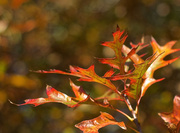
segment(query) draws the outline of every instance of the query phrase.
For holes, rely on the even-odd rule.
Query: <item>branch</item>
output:
[[[139,122],[138,121],[137,116],[137,112],[135,111],[134,110],[132,107],[127,95],[125,94],[123,94],[124,98],[124,100],[126,104],[127,105],[129,110],[130,110],[133,117],[133,120],[132,120],[135,124],[139,132],[140,133],[142,133],[141,127]]]

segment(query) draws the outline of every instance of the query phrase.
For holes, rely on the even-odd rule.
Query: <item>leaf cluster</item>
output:
[[[36,106],[46,103],[52,102],[56,102],[61,103],[73,108],[85,103],[91,103],[105,108],[109,108],[118,112],[124,115],[131,121],[135,123],[137,129],[130,128],[137,132],[142,132],[140,125],[137,119],[138,110],[141,99],[145,94],[145,93],[150,86],[155,83],[163,80],[165,78],[157,79],[154,78],[154,72],[158,69],[163,67],[173,62],[179,58],[179,57],[169,60],[164,60],[165,57],[171,54],[180,50],[180,49],[171,49],[176,42],[177,41],[171,41],[162,46],[157,43],[153,37],[150,44],[153,50],[153,55],[144,60],[142,57],[145,55],[139,55],[138,52],[149,45],[143,43],[143,41],[137,44],[131,44],[131,49],[124,44],[127,36],[117,25],[117,30],[113,34],[113,41],[109,41],[102,43],[103,46],[111,48],[114,51],[115,55],[113,58],[96,58],[100,63],[109,65],[111,67],[103,76],[99,76],[94,69],[95,66],[92,64],[89,68],[85,69],[80,67],[72,66],[69,67],[69,72],[58,70],[52,70],[46,71],[42,70],[34,71],[40,73],[54,73],[68,75],[78,77],[78,81],[95,82],[103,85],[107,87],[107,92],[98,97],[94,98],[86,93],[82,87],[75,85],[70,79],[70,85],[76,97],[72,97],[58,91],[51,86],[47,85],[46,90],[48,98],[26,99],[24,104],[15,104],[19,106],[28,104],[32,104]],[[101,115],[93,119],[83,121],[75,126],[81,130],[85,133],[97,133],[99,129],[105,126],[114,124],[119,126],[126,131],[127,127],[124,122],[117,122],[114,117],[109,114],[105,112],[101,112]],[[159,114],[164,121],[168,123],[168,127],[170,128],[175,125],[175,131],[179,130],[179,114],[180,110],[179,105],[179,97],[176,95],[174,103],[174,109],[172,114],[161,113]],[[124,112],[110,104],[111,100],[126,103],[127,107],[131,112],[132,116],[128,115]],[[124,88],[118,88],[112,81],[120,81],[124,84]],[[133,109],[130,102],[130,98],[136,102],[136,107]],[[133,64],[132,67],[128,64]]]

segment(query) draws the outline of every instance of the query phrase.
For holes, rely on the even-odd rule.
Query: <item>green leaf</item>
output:
[[[140,97],[141,91],[141,89],[144,79],[145,81],[144,77],[143,77],[149,66],[151,65],[153,56],[151,56],[142,63],[140,64],[135,64],[134,67],[134,71],[128,74],[124,75],[118,74],[114,76],[110,77],[109,78],[109,79],[114,80],[125,80],[130,79],[130,84],[128,85],[125,83],[126,84],[124,92],[125,93],[129,96],[135,99],[138,99]]]

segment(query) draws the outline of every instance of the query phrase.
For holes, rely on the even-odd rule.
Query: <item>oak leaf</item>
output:
[[[48,85],[47,85],[46,89],[46,93],[48,97],[46,98],[44,98],[40,97],[42,98],[31,99],[27,99],[26,98],[25,103],[21,104],[16,104],[14,105],[20,106],[29,104],[33,104],[34,106],[38,106],[46,103],[55,102],[64,104],[68,106],[69,107],[75,107],[79,106],[79,104],[88,100],[89,98],[89,97],[80,86],[76,86],[70,79],[70,84],[74,92],[76,97],[71,97],[63,93],[58,91],[52,87]]]
[[[171,41],[167,43],[163,46],[161,46],[156,42],[154,38],[152,38],[151,45],[153,49],[153,55],[154,55],[151,59],[151,63],[148,67],[142,78],[143,78],[143,81],[141,87],[141,93],[139,97],[138,103],[138,105],[141,99],[144,95],[147,90],[151,85],[155,83],[163,80],[164,78],[159,79],[155,79],[154,76],[154,72],[158,69],[163,67],[169,64],[170,64],[178,59],[180,57],[173,58],[175,59],[168,60],[164,60],[165,57],[175,52],[180,51],[180,49],[172,49],[172,48],[176,42],[177,41]],[[141,64],[145,61],[136,53],[131,56],[130,57],[130,58],[133,62],[136,65]],[[126,47],[128,46],[123,45],[122,50],[123,53],[128,54],[130,52],[130,48]],[[146,45],[142,47],[142,48],[146,47]],[[130,46],[134,47],[133,45]],[[121,77],[123,77],[122,75]]]
[[[169,113],[163,112],[164,113],[159,113],[159,115],[166,123],[166,124],[171,132],[174,133],[178,133],[179,130],[180,132],[180,96],[175,96],[173,103],[173,112]]]
[[[97,58],[101,63],[110,65],[110,66],[114,68],[119,69],[121,74],[125,74],[125,69],[124,69],[126,61],[128,60],[130,56],[132,56],[135,52],[137,48],[138,47],[133,47],[127,54],[127,56],[123,55],[122,50],[123,45],[127,37],[126,33],[123,37],[124,31],[120,31],[120,29],[117,25],[117,29],[116,32],[113,33],[113,36],[114,40],[112,41],[110,41],[102,43],[102,45],[110,48],[115,52],[115,57],[111,58]]]
[[[112,69],[106,72],[103,77],[98,76],[94,70],[94,65],[91,65],[88,69],[84,69],[79,67],[70,66],[70,68],[69,72],[65,72],[60,70],[52,70],[48,71],[40,70],[35,72],[42,73],[53,73],[62,74],[74,76],[79,77],[79,79],[77,80],[81,81],[94,82],[99,83],[106,86],[112,90],[118,93],[116,88],[112,82],[104,77],[104,76],[111,75],[114,73]]]
[[[95,118],[90,120],[86,120],[79,123],[74,126],[76,127],[83,131],[83,133],[98,133],[98,131],[99,129],[108,125],[117,125],[123,129],[126,130],[126,126],[125,126],[124,122],[117,122],[114,118],[114,117],[107,113],[103,112],[101,112],[101,115]]]

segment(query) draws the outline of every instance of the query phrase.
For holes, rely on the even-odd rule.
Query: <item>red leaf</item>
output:
[[[110,69],[110,70],[105,73],[103,77],[110,77],[115,73],[113,68]]]
[[[65,104],[70,107],[71,107],[77,104],[77,102],[73,101],[72,98],[67,95],[56,90],[50,86],[47,86],[46,89],[46,91],[48,98],[43,98],[31,99],[27,99],[26,98],[25,103],[21,104],[15,104],[19,106],[29,104],[34,104],[32,105],[36,106],[46,103],[52,102],[56,102]]]
[[[105,42],[101,45],[106,46],[112,48],[115,53],[115,57],[113,58],[97,58],[101,63],[110,65],[111,67],[119,69],[121,74],[124,74],[125,73],[124,66],[127,59],[133,54],[134,54],[135,48],[133,48],[131,52],[130,51],[127,57],[126,57],[122,55],[122,48],[125,41],[127,37],[127,35],[123,36],[122,36],[124,32],[125,31],[120,31],[119,27],[118,26],[116,32],[113,33],[114,41]]]
[[[79,81],[95,82],[99,83],[106,86],[114,91],[118,93],[115,86],[111,83],[111,81],[103,77],[98,76],[95,72],[94,69],[94,65],[92,65],[87,69],[82,69],[84,68],[70,66],[70,70],[69,74],[68,72],[66,72],[59,70],[52,70],[48,71],[40,70],[35,72],[44,73],[54,73],[61,74],[70,75],[74,76],[79,77]],[[106,75],[113,74],[113,73],[112,69],[111,71],[105,74]]]
[[[70,107],[76,107],[81,103],[86,101],[90,98],[89,97],[84,91],[81,87],[77,86],[70,80],[70,84],[74,92],[76,97],[71,97],[63,93],[58,91],[50,86],[47,85],[46,90],[46,91],[48,98],[41,98],[31,99],[27,99],[26,98],[25,103],[21,104],[14,104],[18,106],[24,105],[31,104],[33,104],[34,106],[38,106],[46,103],[55,102],[64,104]]]
[[[74,93],[76,97],[75,99],[79,101],[80,101],[84,100],[88,98],[88,96],[85,92],[81,86],[76,86],[70,79],[70,84]]]
[[[117,125],[121,127],[121,128],[126,130],[126,126],[125,126],[124,122],[117,122],[114,118],[114,117],[107,113],[103,112],[101,112],[101,115],[95,118],[90,120],[86,120],[79,123],[75,125],[78,128],[84,132],[82,133],[98,133],[98,131],[99,129],[108,125]]]
[[[173,103],[174,107],[173,105],[173,112],[171,113],[166,113],[162,112],[164,113],[159,113],[160,117],[166,122],[166,124],[170,130],[176,132],[174,133],[178,133],[179,130],[180,132],[180,96],[175,96]]]

